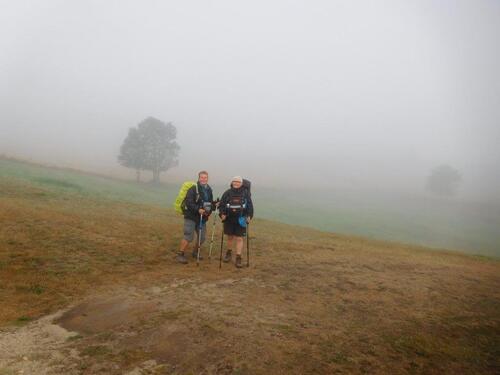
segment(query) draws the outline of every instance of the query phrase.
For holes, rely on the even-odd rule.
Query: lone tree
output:
[[[457,170],[452,167],[448,165],[440,165],[432,170],[427,180],[427,189],[431,192],[438,195],[443,196],[452,196],[455,194],[460,182],[461,182],[462,178],[461,174]]]
[[[170,123],[165,123],[152,117],[149,117],[138,124],[137,128],[131,128],[121,147],[118,159],[121,165],[130,168],[135,168],[137,175],[137,180],[140,181],[140,170],[146,170],[153,171],[153,183],[159,183],[160,173],[178,165],[177,155],[180,149],[179,145],[175,142],[176,134],[176,128]]]

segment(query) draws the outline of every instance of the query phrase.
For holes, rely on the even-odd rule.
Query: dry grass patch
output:
[[[38,188],[1,181],[0,186],[0,276],[0,297],[4,303],[0,312],[0,324],[12,322],[21,318],[34,318],[63,306],[93,290],[131,278],[139,265],[143,271],[152,271],[163,262],[167,249],[172,248],[178,226],[178,218],[161,210],[135,205],[105,202],[81,198],[70,194],[55,196],[49,191]]]

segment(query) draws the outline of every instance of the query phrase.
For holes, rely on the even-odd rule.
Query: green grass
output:
[[[345,191],[332,192],[280,192],[263,190],[254,193],[259,216],[289,224],[294,224],[337,233],[358,235],[370,238],[381,239],[430,247],[453,249],[475,254],[500,257],[500,208],[493,205],[479,204],[449,200],[441,200],[423,196],[407,196],[377,192],[377,193]]]
[[[47,185],[52,186],[59,188],[71,189],[79,191],[82,189],[79,185],[62,180],[58,179],[50,178],[38,178],[33,181],[35,181],[43,185]]]
[[[14,325],[14,326],[21,327],[26,325],[32,321],[33,321],[34,318],[24,315],[22,315],[10,323]]]
[[[83,336],[79,334],[75,334],[77,335],[73,335],[67,338],[68,339],[66,340],[70,342],[79,340],[83,339]]]
[[[97,356],[102,356],[112,353],[111,349],[103,345],[92,345],[94,346],[89,346],[85,348],[82,352],[82,355],[87,356],[92,356],[90,357]]]
[[[440,248],[454,249],[476,254],[500,257],[500,208],[450,200],[440,200],[422,196],[409,196],[377,192],[331,191],[296,191],[265,189],[254,187],[253,196],[258,217],[334,232]],[[164,185],[158,186],[103,177],[74,171],[43,167],[13,160],[0,158],[0,178],[21,180],[32,185],[41,187],[45,190],[38,193],[40,199],[51,199],[51,194],[70,193],[88,198],[104,199],[145,204],[167,208],[171,208],[179,187],[175,185]],[[214,186],[214,196],[220,196],[225,188]]]
[[[0,158],[0,178],[8,178],[25,181],[31,185],[39,186],[54,192],[74,192],[85,197],[90,197],[98,199],[109,199],[128,202],[149,204],[164,207],[172,207],[174,199],[177,194],[178,187],[173,185],[165,185],[157,186],[144,183],[138,184],[134,182],[104,177],[83,173],[77,171],[48,168],[18,161]]]

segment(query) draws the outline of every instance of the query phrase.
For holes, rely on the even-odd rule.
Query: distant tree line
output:
[[[177,133],[175,126],[171,123],[165,123],[153,117],[148,117],[137,125],[135,128],[130,128],[127,136],[123,142],[118,159],[119,163],[124,167],[135,169],[137,182],[141,181],[141,171],[151,171],[153,174],[153,183],[159,183],[160,179],[160,173],[178,165],[178,155],[180,147],[175,141]]]

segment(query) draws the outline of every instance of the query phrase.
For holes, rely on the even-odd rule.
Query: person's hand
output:
[[[251,220],[251,217],[246,217],[246,223],[249,224]]]
[[[226,220],[226,215],[222,214],[221,216],[221,220],[224,221]]]
[[[205,210],[202,208],[201,207],[198,211],[200,215],[204,215],[205,214]]]
[[[215,207],[218,208],[220,204],[220,201],[216,201],[215,203]]]

